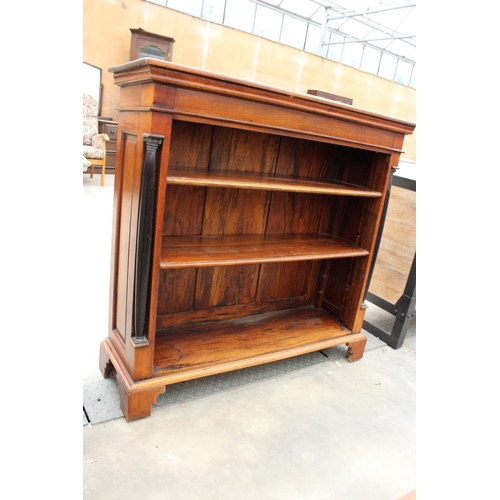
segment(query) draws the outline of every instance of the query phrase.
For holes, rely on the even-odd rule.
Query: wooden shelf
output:
[[[169,328],[157,332],[154,359],[156,376],[163,376],[169,374],[183,374],[182,379],[187,381],[186,372],[198,372],[204,375],[225,372],[228,368],[237,369],[265,362],[270,362],[338,345],[341,338],[345,341],[351,332],[323,310],[312,307],[306,307],[262,314],[230,320]]]
[[[213,170],[209,172],[201,172],[170,168],[167,177],[167,183],[175,185],[186,185],[212,187],[223,187],[249,189],[279,191],[334,195],[369,197],[381,197],[381,192],[372,191],[362,187],[330,181],[320,181],[312,179],[261,175]]]
[[[161,269],[191,267],[203,267],[273,262],[285,262],[305,260],[320,260],[324,259],[367,256],[369,252],[341,238],[328,235],[314,234],[300,234],[294,235],[260,236],[240,236],[202,237],[198,236],[182,237],[164,237],[162,241],[162,250],[160,264]]]

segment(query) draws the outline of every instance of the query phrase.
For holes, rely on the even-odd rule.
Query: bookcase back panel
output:
[[[194,310],[198,310],[216,307],[220,307],[251,303],[255,302],[259,271],[259,265],[240,265],[238,266],[227,266],[202,268],[198,269],[194,305]]]
[[[300,192],[169,184],[166,192],[163,231],[163,236],[222,236],[312,234],[324,233],[339,236],[357,244],[363,228],[367,207],[380,201],[360,197],[338,196]],[[342,306],[355,263],[350,259],[335,259],[326,278],[320,278],[321,262],[307,261],[254,264],[178,269],[164,269],[160,271],[157,317],[172,314],[181,324],[242,315],[241,310],[281,309],[285,303],[310,306],[317,295],[320,282],[325,284],[324,305],[337,315],[341,314]],[[370,170],[373,166],[376,153],[330,144],[233,128],[173,120],[168,168],[202,172],[213,171],[336,181],[372,188]]]
[[[281,176],[300,177],[322,180],[340,181],[369,188],[370,170],[377,153],[369,151],[290,137],[212,125],[174,120],[172,126],[172,136],[169,155],[169,166],[175,168],[183,168],[196,171],[217,171],[240,172]]]
[[[265,233],[271,193],[266,191],[243,189],[207,188],[206,200],[204,209],[202,235],[207,236],[240,235],[260,235]]]
[[[257,174],[273,174],[276,168],[276,163],[280,141],[280,137],[273,135],[236,129],[232,129],[223,127],[214,127],[210,164],[210,170],[228,171],[235,172],[249,172]]]
[[[334,215],[339,202],[337,197],[305,193],[276,192],[244,189],[209,188],[194,186],[182,186],[172,185],[167,188],[163,228],[163,236],[199,236],[260,235],[332,233]]]
[[[157,312],[158,316],[180,313],[187,313],[181,323],[201,322],[219,318],[237,317],[242,314],[237,306],[254,306],[254,311],[278,309],[285,307],[282,303],[297,305],[311,305],[320,266],[318,262],[300,261],[291,262],[195,268],[171,269],[161,271],[160,276],[159,298]],[[162,328],[162,320],[158,325]]]
[[[338,171],[339,163],[336,158],[339,147],[322,143],[286,137],[282,137],[280,145],[279,156],[275,171],[276,175],[308,178],[317,179],[337,179],[339,174]]]
[[[162,270],[160,274],[158,300],[157,314],[161,315],[189,311],[193,310],[193,305],[195,293],[197,270],[196,268],[184,268],[182,269],[174,269]]]
[[[213,130],[212,126],[203,124],[186,122],[174,120],[172,124],[171,139],[169,157],[169,166],[173,167],[184,168],[201,171],[207,171],[209,164]]]
[[[303,193],[274,192],[243,189],[206,188],[194,186],[169,186],[165,207],[163,231],[164,236],[203,236],[283,234],[331,233],[331,221],[338,201],[333,197]]]
[[[163,236],[198,236],[202,234],[203,220],[203,216],[206,193],[206,188],[195,186],[179,186],[173,185],[167,187],[163,226]]]
[[[329,221],[333,208],[334,198],[330,196],[302,193],[273,192],[270,207],[266,234],[270,235],[285,234],[327,233],[329,228]]]
[[[311,280],[316,284],[317,276],[312,276],[312,273],[317,267],[313,261],[299,261],[297,262],[290,262],[262,264],[260,275],[258,293],[256,299],[260,303],[273,301],[290,298],[303,298],[304,301],[308,301],[309,292],[311,284]]]

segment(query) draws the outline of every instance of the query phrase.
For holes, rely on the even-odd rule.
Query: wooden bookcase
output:
[[[142,59],[109,69],[121,89],[115,181],[109,336],[101,344],[100,368],[105,377],[117,376],[123,413],[128,421],[150,415],[152,405],[169,384],[269,362],[343,344],[347,344],[349,361],[361,359],[367,339],[361,331],[364,315],[363,296],[392,167],[398,163],[405,135],[413,132],[414,124],[306,94],[301,94],[154,59]]]

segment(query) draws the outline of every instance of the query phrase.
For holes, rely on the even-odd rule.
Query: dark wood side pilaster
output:
[[[144,134],[145,152],[144,163],[141,178],[139,205],[136,259],[136,271],[134,289],[134,335],[131,340],[136,344],[147,344],[146,329],[146,321],[149,297],[150,295],[151,267],[153,248],[153,239],[155,224],[155,212],[157,181],[158,150],[163,141],[164,136],[153,134]]]

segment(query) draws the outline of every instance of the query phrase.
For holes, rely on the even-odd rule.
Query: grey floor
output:
[[[348,364],[343,346],[312,354],[295,363],[270,366],[231,376],[227,380],[201,381],[192,387],[170,389],[171,399],[155,406],[151,417],[129,423],[119,414],[83,425],[83,498],[88,499],[243,500],[247,499],[362,500],[397,500],[416,489],[416,323],[414,319],[402,348],[394,350],[370,335],[363,360]],[[83,319],[85,331],[89,332],[82,347],[84,389],[109,384],[113,392],[112,381],[104,381],[98,367],[99,343],[107,336],[109,270],[114,176],[106,175],[106,186],[100,187],[100,178],[83,174],[84,239],[89,254],[97,256],[85,272],[83,285],[94,299],[92,309]],[[390,328],[390,319],[371,306],[367,314],[382,327]]]

